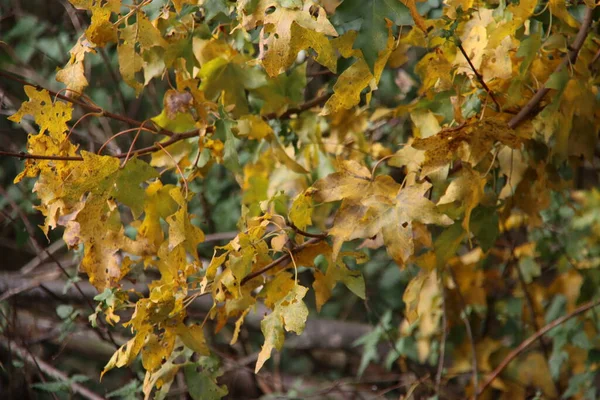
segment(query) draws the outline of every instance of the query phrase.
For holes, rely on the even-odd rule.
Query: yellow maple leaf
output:
[[[88,81],[84,73],[84,61],[86,53],[95,53],[94,46],[86,40],[82,36],[70,51],[71,56],[67,65],[56,73],[56,80],[65,84],[68,90],[67,95],[77,98],[85,89],[88,85]]]
[[[92,13],[91,22],[85,33],[88,40],[99,47],[104,47],[108,42],[117,42],[117,28],[110,22],[111,12],[110,7],[103,5],[102,6],[99,0],[92,5],[91,9]]]
[[[60,101],[53,102],[47,90],[37,90],[33,87],[28,85],[23,88],[30,99],[23,103],[17,112],[7,119],[16,122],[20,122],[25,115],[32,115],[35,121],[40,127],[40,134],[48,131],[52,137],[56,137],[68,131],[67,121],[70,121],[72,114],[72,104]]]
[[[445,194],[441,197],[437,204],[439,205],[450,204],[456,201],[460,201],[465,209],[464,213],[464,217],[462,225],[465,230],[469,233],[470,217],[473,210],[480,202],[484,195],[484,190],[486,178],[481,176],[478,172],[474,170],[466,163],[465,163],[458,177],[452,181],[446,190]]]
[[[307,288],[296,284],[284,297],[275,304],[273,311],[261,321],[261,330],[265,338],[265,341],[258,356],[255,371],[256,374],[270,357],[273,349],[281,350],[284,342],[284,329],[287,331],[293,331],[298,334],[302,334],[308,315],[308,309],[302,300],[305,296],[308,290]]]
[[[490,150],[492,145],[497,141],[515,149],[520,147],[522,142],[519,136],[502,121],[493,119],[486,119],[481,121],[477,121],[455,128],[449,128],[441,131],[436,135],[425,138],[416,138],[411,145],[416,149],[425,150],[425,159],[423,164],[422,175],[427,175],[438,170],[456,158],[469,163],[473,166],[477,165]]]
[[[273,77],[278,75],[290,66],[296,58],[299,51],[310,48],[319,54],[315,60],[332,71],[336,70],[336,57],[327,36],[337,37],[337,32],[328,19],[325,10],[316,4],[307,3],[300,9],[282,7],[277,0],[260,0],[250,15],[243,15],[242,26],[247,30],[253,29],[260,25],[264,25],[264,33],[268,34],[264,44],[268,47],[261,62],[267,73]]]
[[[369,85],[370,89],[366,96],[366,101],[369,103],[373,91],[377,89],[377,86],[386,63],[395,47],[394,37],[390,29],[389,30],[386,49],[380,52],[379,56],[375,63],[374,69],[372,73],[360,50],[353,49],[352,46],[357,35],[357,31],[350,31],[341,37],[332,41],[337,50],[345,57],[357,57],[357,61],[345,70],[338,78],[333,88],[334,93],[326,103],[321,114],[322,115],[328,115],[342,110],[349,109],[359,104],[361,92]]]
[[[413,221],[429,224],[449,225],[453,223],[450,218],[436,210],[435,204],[423,196],[431,187],[430,183],[417,184],[403,188],[389,176],[385,175],[372,178],[368,170],[353,160],[340,163],[342,170],[318,181],[313,185],[315,201],[322,201],[326,202],[342,200],[342,204],[336,215],[329,233],[333,238],[333,259],[336,260],[342,245],[346,241],[358,238],[371,238],[381,233],[388,252],[399,264],[403,264],[413,253],[414,249],[412,225]]]

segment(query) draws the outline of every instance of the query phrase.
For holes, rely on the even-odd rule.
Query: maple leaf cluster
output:
[[[448,376],[474,371],[465,393],[476,394],[492,389],[521,392],[499,378],[492,355],[506,350],[506,341],[496,336],[474,337],[468,320],[482,320],[495,289],[506,290],[516,261],[536,262],[535,243],[502,243],[514,230],[540,228],[553,193],[572,184],[561,171],[570,162],[593,161],[593,151],[581,143],[596,143],[599,125],[598,78],[590,67],[598,58],[599,36],[591,31],[593,2],[578,6],[578,15],[564,1],[549,1],[547,11],[536,1],[500,3],[450,0],[434,11],[413,0],[344,0],[340,2],[303,0],[173,0],[155,8],[151,1],[69,0],[73,6],[88,13],[91,22],[71,50],[68,63],[55,74],[65,88],[60,94],[29,85],[23,89],[29,98],[9,120],[19,122],[31,117],[39,129],[28,137],[25,167],[14,182],[33,177],[45,234],[62,225],[67,246],[82,249],[81,270],[98,291],[113,300],[100,308],[106,322],[127,327],[132,335],[107,363],[102,373],[131,364],[140,355],[145,372],[144,396],[165,397],[178,371],[194,377],[198,363],[208,363],[212,352],[205,322],[211,320],[216,334],[233,322],[230,344],[235,345],[248,315],[264,304],[267,311],[259,324],[265,340],[257,356],[256,374],[284,343],[286,332],[303,333],[313,295],[317,313],[331,299],[339,282],[362,300],[369,297],[361,267],[373,253],[388,258],[395,268],[414,272],[404,292],[404,319],[397,329],[403,337],[415,336],[415,359],[426,364],[435,352],[432,341],[445,341],[450,330],[465,329],[470,337],[454,346]],[[147,96],[149,83],[168,79],[161,112],[140,123],[103,109],[85,94],[93,76],[86,76],[85,64],[103,49],[116,49],[120,78],[138,96]],[[206,239],[190,206],[210,171],[222,167],[241,192],[239,230],[228,243],[214,247],[211,260],[202,260],[197,248]],[[71,137],[73,112],[79,107],[95,117],[114,118],[134,126],[112,137],[136,134],[127,153],[111,154],[103,148],[85,152]],[[125,281],[134,268],[157,270],[160,277],[148,283],[148,294],[127,291]],[[223,397],[228,390],[217,383],[218,372],[203,366],[203,399]],[[187,306],[207,295],[213,303],[203,323],[188,325]],[[530,313],[542,310],[559,290],[537,282]],[[401,97],[386,102],[377,95],[392,81],[413,83]],[[556,387],[533,373],[525,378],[547,396],[556,396]],[[523,371],[525,363],[545,364],[541,352],[534,352],[516,368]],[[153,145],[143,148],[134,147],[139,134],[152,136]],[[544,25],[537,16],[543,11],[558,21]],[[121,310],[135,309],[129,321],[121,321]],[[412,79],[402,75],[412,59]],[[566,300],[572,310],[579,300],[573,295]],[[552,285],[568,285],[563,274]]]

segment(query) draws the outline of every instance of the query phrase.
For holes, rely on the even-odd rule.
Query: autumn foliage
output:
[[[592,308],[599,294],[596,287],[584,289],[588,279],[598,282],[598,192],[577,184],[578,175],[598,162],[596,149],[600,112],[598,85],[600,40],[595,2],[447,0],[443,5],[407,0],[358,0],[328,1],[294,0],[175,0],[169,1],[69,0],[76,9],[86,11],[90,23],[70,51],[70,60],[55,75],[65,88],[56,92],[22,82],[27,99],[9,119],[16,123],[32,119],[39,128],[28,137],[24,168],[14,183],[33,178],[45,235],[60,228],[67,247],[81,251],[80,269],[99,293],[91,323],[125,327],[131,335],[106,363],[102,375],[140,359],[146,372],[143,387],[145,397],[164,398],[179,371],[203,384],[191,396],[199,400],[226,396],[206,332],[231,327],[234,346],[246,319],[261,304],[267,309],[260,326],[264,339],[253,368],[259,374],[275,351],[280,351],[289,332],[301,336],[310,314],[320,312],[340,285],[360,300],[369,297],[362,269],[374,258],[410,275],[402,296],[404,313],[396,316],[388,367],[404,370],[408,362],[427,366],[432,374],[419,376],[422,392],[441,397],[522,398],[538,392],[538,398],[590,398],[598,361],[587,356],[596,350],[599,325]],[[203,260],[198,251],[206,236],[189,207],[211,170],[219,168],[238,185],[242,197],[237,236],[214,248],[212,259]],[[117,52],[118,76],[139,96],[151,96],[147,86],[154,81],[168,81],[160,113],[140,122],[98,105],[85,92],[94,76],[84,66],[105,49]],[[129,125],[96,149],[84,148],[72,135],[81,120],[105,118]],[[144,294],[131,289],[131,272],[138,269],[159,271]],[[213,303],[204,320],[188,321],[187,307],[206,295]],[[127,135],[131,138],[128,150],[115,154],[108,144]],[[572,236],[578,245],[562,255],[551,247]],[[389,340],[380,333],[360,370],[375,359],[376,342]],[[553,219],[560,204],[570,204],[560,220]],[[137,146],[140,137],[151,137],[151,146]],[[394,96],[377,97],[393,84]],[[3,71],[3,78],[21,79]]]

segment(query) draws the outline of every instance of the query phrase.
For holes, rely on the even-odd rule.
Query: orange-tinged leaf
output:
[[[296,284],[291,273],[286,271],[281,271],[271,280],[267,283],[261,292],[261,296],[265,296],[264,302],[267,307],[274,309],[277,302],[286,297],[289,292],[292,291]]]
[[[579,24],[575,18],[568,12],[565,0],[550,0],[549,3],[551,13],[567,24],[571,27],[576,29],[579,28]]]
[[[356,161],[352,160],[348,161],[344,160],[339,162],[338,168],[339,172],[334,173],[316,182],[313,186],[314,192],[313,197],[316,202],[328,202],[342,200],[360,201],[367,193],[374,196],[394,196],[400,189],[400,185],[393,180],[390,176],[379,176],[372,180],[371,173],[367,168]]]
[[[111,10],[109,7],[101,5],[100,2],[95,2],[91,9],[92,13],[91,22],[85,33],[88,40],[99,47],[105,47],[110,42],[117,42],[117,29],[110,20],[111,14]]]
[[[315,270],[314,275],[313,273],[314,278],[313,287],[315,294],[316,306],[317,312],[320,312],[323,304],[325,304],[330,298],[332,289],[330,284],[326,276],[319,270]]]
[[[187,209],[187,204],[181,192],[181,188],[173,188],[170,192],[171,197],[181,206],[176,212],[166,218],[167,222],[169,225],[169,249],[172,250],[177,246],[185,242],[186,248],[190,254],[197,257],[197,249],[198,244],[204,241],[204,234],[200,228],[192,224]]]
[[[350,31],[335,42],[338,49],[345,57],[355,56],[361,54],[356,61],[339,76],[333,88],[334,93],[326,103],[321,114],[326,115],[338,112],[345,109],[350,109],[360,103],[361,92],[369,85],[371,91],[366,95],[368,104],[372,91],[377,89],[377,85],[389,57],[394,49],[395,43],[393,35],[389,31],[386,50],[381,51],[375,63],[374,68],[372,72],[359,50],[353,50],[351,46],[356,36],[354,31]]]
[[[284,248],[288,240],[288,236],[284,233],[280,233],[272,238],[271,241],[271,245],[272,249],[279,252],[280,251]]]
[[[461,127],[444,129],[432,137],[415,139],[412,144],[414,148],[425,151],[425,158],[422,171],[422,175],[427,175],[438,170],[457,158],[476,166],[491,150],[494,143],[499,142],[516,149],[520,148],[522,140],[514,131],[507,127],[504,121],[489,119],[473,122]]]
[[[318,270],[315,270],[313,287],[315,291],[317,312],[320,312],[322,307],[329,299],[333,290],[338,282],[342,282],[349,290],[362,299],[366,298],[364,278],[359,271],[349,269],[343,261],[341,256],[337,261],[332,259],[327,253],[328,266],[325,274]],[[343,253],[342,256],[360,257],[356,261],[360,264],[362,254],[358,253]]]
[[[269,138],[274,134],[273,130],[270,125],[266,122],[258,115],[249,114],[241,117],[237,122],[238,135],[242,137],[247,137],[254,140],[260,140],[264,139]]]
[[[406,305],[406,310],[405,315],[408,322],[412,324],[418,320],[418,308],[421,289],[426,281],[429,277],[428,273],[421,271],[419,275],[411,280],[408,285],[403,295],[403,300]]]
[[[416,26],[424,32],[427,33],[427,26],[424,19],[418,11],[416,5],[416,0],[400,0],[409,10],[412,17],[414,21]]]

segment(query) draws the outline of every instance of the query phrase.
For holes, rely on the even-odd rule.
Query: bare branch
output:
[[[71,389],[73,393],[77,394],[89,400],[104,400],[105,398],[91,391],[82,385],[71,381],[67,375],[51,366],[51,365],[35,357],[20,346],[13,342],[9,344],[7,338],[2,338],[0,341],[0,345],[32,366],[39,367],[40,370],[47,375],[57,380],[65,382]]]
[[[599,305],[600,305],[600,299],[588,302],[577,308],[571,312],[551,322],[543,327],[534,334],[525,340],[516,348],[508,354],[496,368],[493,372],[490,373],[485,381],[477,391],[479,395],[492,383],[507,366],[514,359],[532,344],[537,341],[540,337],[574,317],[587,311]]]
[[[97,113],[108,118],[120,121],[136,127],[145,127],[152,130],[158,134],[161,134],[167,136],[173,136],[176,134],[166,129],[157,129],[152,123],[146,126],[146,121],[143,122],[135,120],[126,116],[107,111],[97,106],[89,104],[83,101],[53,91],[36,84],[28,82],[21,78],[2,70],[0,70],[0,76],[4,77],[24,85],[32,86],[38,90],[46,90],[51,95],[60,99],[77,105],[90,112]]]
[[[483,78],[479,73],[473,64],[463,47],[462,44],[458,43],[457,46],[473,71],[477,79],[496,105],[498,112],[501,108],[493,93],[489,87],[488,87]]]
[[[286,261],[290,260],[290,253],[286,253],[266,266],[260,270],[250,274],[243,278],[240,284],[243,285],[249,281],[259,276],[277,266]],[[313,238],[298,246],[291,251],[292,253],[297,252],[311,245],[317,243],[325,239],[322,237],[318,238]]]
[[[592,22],[593,9],[587,8],[584,18],[579,31],[572,45],[568,56],[564,58],[560,65],[556,68],[555,73],[559,72],[568,65],[575,62],[586,38]],[[519,112],[509,121],[508,126],[512,129],[516,128],[521,123],[530,115],[549,91],[551,90],[546,85],[541,88]]]

